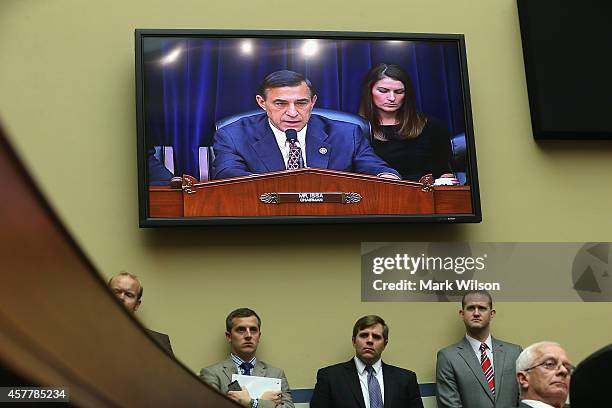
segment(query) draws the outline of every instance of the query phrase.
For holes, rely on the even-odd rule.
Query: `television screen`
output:
[[[185,30],[138,29],[136,33],[136,75],[140,225],[145,227],[226,223],[342,222],[424,221],[429,222],[479,222],[481,218],[464,37],[457,34],[411,34],[385,33]]]
[[[583,140],[612,139],[612,122],[608,119],[612,108],[612,53],[609,48],[612,37],[612,4],[601,0],[517,0],[533,135],[535,139],[568,139]]]

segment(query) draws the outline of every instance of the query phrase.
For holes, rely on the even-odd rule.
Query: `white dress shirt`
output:
[[[366,408],[370,408],[369,392],[368,387],[368,373],[366,370],[366,366],[356,355],[354,359],[357,370],[361,388]],[[384,404],[384,385],[381,358],[377,362],[372,365],[375,373],[375,376],[378,381],[381,391],[382,399]]]
[[[479,363],[481,359],[481,354],[480,347],[482,342],[473,338],[466,334],[466,338],[470,344],[476,356]],[[495,374],[495,370],[492,349],[492,339],[490,334],[484,342],[487,346],[486,353],[491,363]]]
[[[554,408],[553,406],[543,402],[534,400],[522,400],[521,402],[533,408]]]
[[[287,166],[289,156],[290,146],[285,133],[277,128],[269,121],[269,124],[273,132],[282,155],[285,165],[285,169]],[[306,148],[305,150],[306,143],[305,139],[306,135],[307,125],[297,133],[297,146],[301,148],[302,155],[304,167],[307,167]]]

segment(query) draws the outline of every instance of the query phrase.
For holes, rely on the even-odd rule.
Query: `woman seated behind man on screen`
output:
[[[454,178],[450,165],[451,155],[450,135],[448,129],[439,121],[416,110],[416,98],[410,77],[397,65],[380,63],[371,68],[363,82],[359,114],[371,123],[373,138],[372,145],[377,155],[399,172],[404,180],[418,180],[426,174],[432,174],[434,178]]]

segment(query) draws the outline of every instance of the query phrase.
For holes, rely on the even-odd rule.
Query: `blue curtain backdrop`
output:
[[[410,76],[416,91],[417,109],[443,121],[452,135],[465,131],[458,44],[453,41],[328,40],[236,39],[154,38],[144,40],[144,86],[145,128],[147,145],[173,146],[175,154],[175,174],[198,174],[198,147],[212,144],[216,121],[233,114],[258,108],[255,98],[259,84],[266,75],[279,69],[289,69],[302,73],[312,81],[318,96],[317,107],[357,113],[362,80],[372,66],[381,62],[399,64]]]

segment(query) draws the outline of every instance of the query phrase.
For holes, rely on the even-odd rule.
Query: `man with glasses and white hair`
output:
[[[552,342],[540,342],[531,345],[523,350],[516,361],[516,374],[521,396],[520,408],[560,408],[564,407],[569,391],[570,377],[575,367],[570,363],[565,351],[559,344]]]

